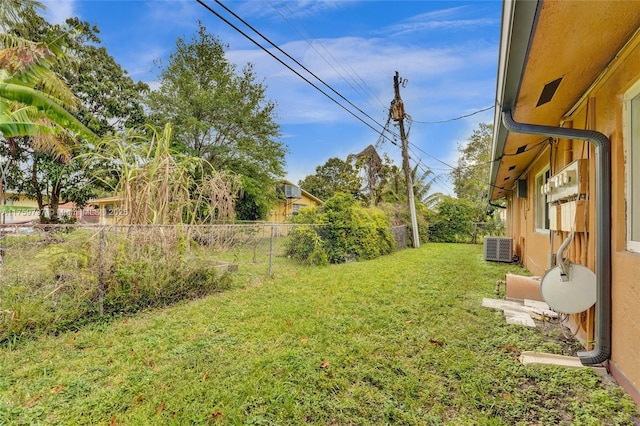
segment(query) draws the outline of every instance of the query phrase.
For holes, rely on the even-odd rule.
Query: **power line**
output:
[[[424,154],[442,164],[446,166],[450,169],[453,170],[457,168],[453,166],[452,166],[436,157],[429,153],[425,151],[421,148],[415,144],[414,144],[410,142],[408,143]]]
[[[453,170],[457,169],[457,167],[454,167],[441,160],[425,151],[423,149],[412,143],[410,143],[413,147],[420,151],[429,157],[437,161],[446,166],[450,169]],[[490,183],[481,179],[476,178],[472,177],[470,178],[484,185],[488,185],[490,187],[508,191],[513,191],[499,186]],[[464,168],[474,167],[473,166],[469,166]]]
[[[369,115],[351,102],[325,82],[294,58],[277,46],[270,40],[228,8],[223,3],[218,0],[214,0],[218,4],[262,38],[287,57],[292,60],[315,78],[362,114],[368,118],[384,130],[380,131],[375,128],[335,99],[312,82],[272,53],[254,39],[214,10],[202,0],[197,0],[200,4],[224,22],[257,46],[287,68],[350,114],[377,133],[382,134],[385,130],[383,125]]]
[[[284,5],[287,9],[289,13],[313,38],[329,56],[351,79],[359,88],[373,96],[380,104],[384,109],[386,106],[366,84],[364,81],[353,68],[349,66],[351,73],[341,64],[325,46],[301,20],[297,18],[296,14],[291,9],[285,1]],[[348,85],[357,93],[364,96],[367,93],[362,93],[338,70],[334,66],[308,39],[296,26],[292,24],[285,14],[284,14],[269,0],[269,4],[294,31],[304,39],[311,49],[313,49],[336,73]],[[357,80],[352,73],[358,78]]]
[[[385,131],[397,139],[398,134],[392,131],[387,124],[383,125],[350,101],[306,67],[286,52],[279,47],[268,38],[228,8],[220,0],[213,0],[219,5],[276,49],[303,69],[346,102],[382,129],[383,130],[379,130],[349,109],[304,76],[294,69],[263,46],[253,38],[221,15],[202,0],[196,0],[205,8],[247,39],[314,88],[343,109],[355,118],[380,135],[380,138],[389,140],[392,144],[397,145],[395,141],[384,135]],[[491,106],[462,116],[447,120],[432,122],[424,122],[413,120],[407,115],[408,121],[423,124],[435,124],[458,120],[467,117],[486,111],[495,107]],[[421,149],[421,148],[409,142],[413,146],[431,158],[448,167],[449,169],[454,170],[454,167]]]
[[[445,120],[439,121],[434,121],[428,122],[422,121],[412,120],[413,122],[421,124],[438,124],[450,122],[458,120],[469,117],[494,108],[495,106],[492,106],[494,105],[475,111],[471,113],[467,114],[457,117]]]
[[[427,175],[431,174],[433,177],[430,179],[429,186],[431,182],[433,182],[446,192],[451,192],[453,188],[447,187],[438,180],[441,179],[444,174],[437,174],[433,173],[433,169],[427,166],[426,165],[422,166],[422,160],[416,156],[419,160],[416,165],[417,168],[421,170],[423,174]],[[413,153],[411,149],[409,150]]]

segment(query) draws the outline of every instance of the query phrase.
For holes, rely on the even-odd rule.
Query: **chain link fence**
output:
[[[109,226],[85,225],[34,225],[28,226],[0,225],[0,342],[39,332],[57,332],[75,327],[96,317],[133,312],[149,307],[164,306],[186,299],[192,299],[223,290],[230,284],[231,273],[242,274],[243,278],[262,281],[288,266],[296,265],[296,250],[302,246],[295,239],[304,234],[295,230],[310,229],[323,225],[253,223],[232,225],[166,226],[117,225]],[[396,248],[406,247],[406,227],[395,227]]]

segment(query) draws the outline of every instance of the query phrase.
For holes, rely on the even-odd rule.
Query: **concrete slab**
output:
[[[482,306],[494,309],[502,310],[504,314],[505,320],[508,324],[513,324],[531,327],[536,327],[535,323],[531,317],[531,313],[534,308],[524,306],[522,302],[497,299],[483,298]]]
[[[540,309],[546,310],[550,309],[549,305],[545,302],[541,301],[526,299],[525,298],[523,302],[524,306]]]
[[[527,313],[516,311],[512,311],[508,309],[504,309],[504,314],[505,320],[507,324],[513,324],[525,326],[534,328],[536,325],[530,314],[531,313]]]
[[[519,360],[523,365],[536,364],[555,365],[572,368],[589,368],[582,364],[578,357],[568,356],[536,352],[526,351],[521,353]]]
[[[484,307],[495,309],[503,310],[508,309],[512,311],[518,311],[522,312],[527,313],[532,311],[532,309],[524,306],[522,302],[503,300],[504,299],[499,299],[483,298],[482,305]]]

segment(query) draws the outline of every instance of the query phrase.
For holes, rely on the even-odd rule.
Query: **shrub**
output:
[[[304,263],[310,265],[324,265],[328,263],[328,257],[323,247],[324,243],[316,231],[312,226],[300,226],[291,231],[285,244],[285,252],[288,257],[300,260]]]
[[[433,242],[470,242],[473,234],[473,224],[475,220],[475,207],[470,201],[462,199],[456,199],[451,197],[447,197],[436,206],[436,212],[432,212],[429,216],[429,240]]]
[[[320,208],[302,209],[293,221],[297,223],[317,224],[317,227],[299,227],[290,234],[287,244],[287,255],[308,264],[339,263],[355,260],[371,259],[392,252],[395,246],[395,241],[389,229],[390,225],[388,218],[383,212],[375,208],[365,208],[356,203],[349,194],[338,194],[331,198]]]
[[[220,264],[212,259],[208,248],[187,250],[186,239],[178,228],[155,229],[141,228],[136,230],[105,233],[102,245],[99,235],[93,231],[79,229],[70,233],[46,232],[40,236],[14,236],[5,238],[6,250],[10,255],[6,256],[0,281],[0,342],[17,339],[21,337],[46,332],[55,333],[75,328],[100,316],[100,310],[105,315],[132,313],[144,308],[165,306],[186,299],[197,298],[225,288],[229,285],[228,275],[219,271]],[[101,298],[100,287],[104,290]]]

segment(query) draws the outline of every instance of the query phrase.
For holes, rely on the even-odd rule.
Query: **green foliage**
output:
[[[75,18],[68,20],[70,29],[62,26],[49,24],[35,12],[24,17],[24,22],[12,26],[13,33],[37,42],[46,42],[51,39],[65,46],[66,57],[71,57],[73,61],[52,60],[48,65],[43,84],[39,83],[34,87],[47,87],[50,74],[64,84],[64,96],[70,100],[66,105],[80,121],[100,136],[118,129],[123,129],[123,125],[141,125],[145,120],[140,100],[141,93],[148,88],[142,83],[135,84],[107,52],[104,47],[99,47],[98,29]],[[28,133],[31,137],[14,137],[7,143],[5,156],[10,160],[4,166],[8,187],[37,201],[41,212],[47,205],[51,212],[49,217],[41,216],[40,222],[59,223],[58,204],[71,201],[79,207],[84,206],[87,200],[96,195],[97,191],[91,176],[76,157],[93,151],[94,145],[78,144],[61,134],[36,135]]]
[[[296,229],[291,233],[287,247],[287,255],[307,263],[323,264],[327,260],[331,263],[341,263],[350,261],[370,259],[392,252],[395,246],[395,240],[389,229],[390,225],[388,218],[382,211],[376,208],[365,208],[361,206],[348,194],[338,193],[327,201],[322,207],[301,210],[294,218],[294,223],[304,223],[320,225],[313,228]]]
[[[24,142],[24,138],[14,138],[15,144],[7,146],[0,146],[0,152],[7,161],[3,166],[6,189],[25,195],[30,199],[35,200],[41,213],[40,223],[61,223],[62,219],[59,214],[59,205],[68,202],[73,202],[77,208],[81,208],[85,206],[88,200],[96,195],[96,189],[92,183],[92,177],[88,170],[83,167],[83,163],[73,152],[67,162],[62,162],[47,153],[35,151],[29,148],[29,144]],[[46,207],[50,212],[48,217],[43,216]]]
[[[68,137],[70,131],[89,140],[95,140],[95,135],[70,113],[76,106],[76,101],[68,86],[54,71],[55,66],[65,62],[65,54],[68,47],[64,31],[60,27],[49,33],[42,34],[42,29],[36,27],[32,19],[37,16],[36,10],[41,7],[40,3],[31,1],[23,2],[3,1],[0,11],[0,26],[3,30],[0,39],[0,131],[5,138],[21,136],[33,136],[47,142],[47,149],[62,156],[67,152],[62,145],[55,142],[58,137]]]
[[[328,257],[324,248],[325,244],[314,226],[298,226],[291,231],[285,244],[285,255],[292,258],[302,261],[305,265],[315,265],[319,266],[328,264]]]
[[[68,44],[77,61],[77,66],[61,68],[59,71],[78,100],[79,104],[76,116],[89,128],[100,136],[130,128],[138,128],[144,125],[147,119],[143,109],[142,96],[150,89],[144,82],[134,82],[127,72],[123,69],[100,43],[98,28],[76,18],[71,18],[66,22],[73,30],[69,35]]]
[[[493,124],[480,123],[465,144],[458,147],[460,154],[457,167],[452,172],[455,192],[458,198],[470,201],[474,206],[474,216],[473,220],[477,225],[472,235],[471,242],[477,242],[480,235],[501,235],[504,231],[504,226],[501,222],[496,208],[488,204],[489,183],[489,175],[491,163],[491,153],[493,138]]]
[[[166,306],[185,299],[193,299],[226,288],[229,284],[227,275],[219,270],[220,264],[211,257],[211,252],[197,247],[187,250],[185,236],[176,228],[163,230],[146,228],[123,233],[105,233],[102,253],[100,249],[100,234],[88,229],[78,229],[68,232],[71,228],[53,229],[40,235],[6,237],[4,249],[12,254],[5,259],[0,285],[0,299],[2,306],[0,313],[0,342],[12,341],[43,333],[56,333],[76,328],[99,318],[100,305],[107,316],[125,313],[131,313],[149,307]],[[100,300],[100,287],[104,288],[103,300]]]
[[[412,240],[413,237],[411,219],[409,209],[406,203],[399,203],[381,202],[377,207],[383,211],[389,218],[393,226],[405,225],[407,227],[409,240]],[[418,233],[420,238],[420,242],[427,242],[429,239],[429,225],[427,219],[429,212],[423,204],[418,202],[416,205],[416,216],[418,227]]]
[[[465,145],[457,147],[460,153],[458,161],[458,166],[453,170],[452,174],[454,181],[454,189],[458,198],[467,199],[476,203],[483,203],[483,195],[488,191],[489,173],[491,162],[491,150],[493,138],[493,124],[479,123],[478,128],[474,130]]]
[[[362,179],[358,175],[358,171],[351,160],[343,161],[338,158],[332,157],[323,165],[316,167],[315,174],[306,177],[298,182],[299,186],[308,192],[322,200],[327,200],[338,193],[343,193],[350,194],[355,200],[361,196]]]
[[[258,82],[252,65],[248,64],[241,70],[227,60],[225,54],[228,47],[208,32],[200,22],[197,34],[190,40],[179,38],[167,64],[160,71],[159,88],[148,93],[146,100],[153,121],[157,126],[170,122],[175,130],[176,144],[186,149],[188,153],[204,159],[212,165],[215,170],[233,172],[251,179],[246,195],[239,200],[238,213],[243,218],[264,218],[268,209],[274,202],[273,186],[284,174],[286,148],[279,140],[279,127],[275,120],[275,103],[266,99],[266,87]]]
[[[429,223],[429,240],[433,242],[470,242],[473,234],[475,218],[475,207],[473,203],[468,200],[445,197],[437,206],[435,212],[430,212],[428,217]]]
[[[236,219],[244,221],[252,221],[265,219],[270,208],[274,203],[276,198],[275,191],[266,191],[260,182],[246,175],[242,175],[240,179],[242,183],[242,192],[235,207],[236,211]]]

